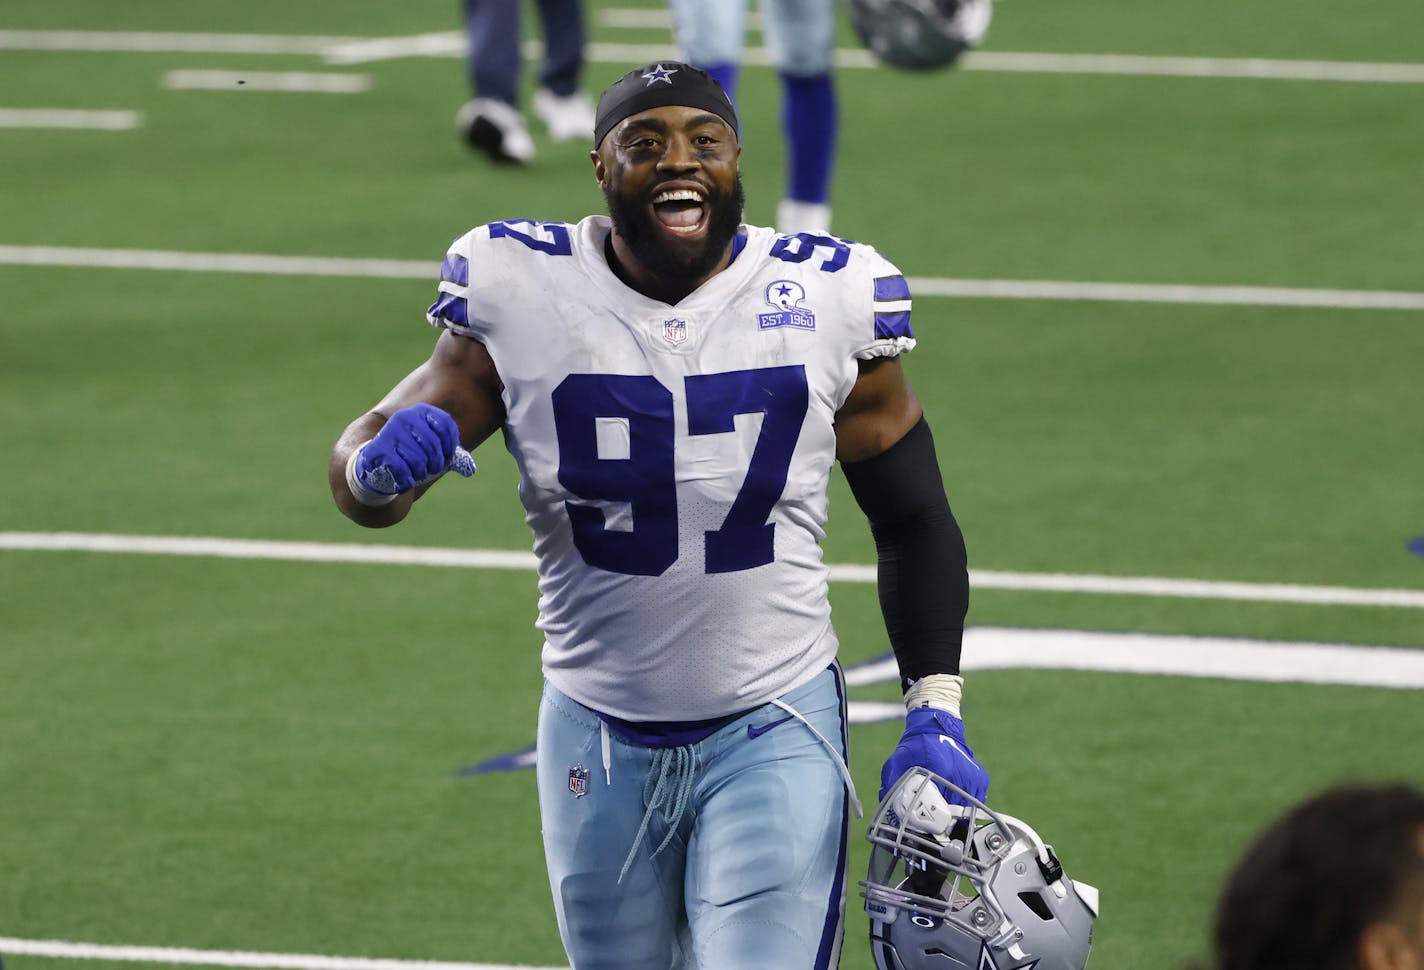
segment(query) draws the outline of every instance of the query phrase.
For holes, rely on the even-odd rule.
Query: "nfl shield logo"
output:
[[[570,768],[568,775],[568,789],[576,797],[582,797],[588,793],[590,773],[581,763]]]
[[[664,321],[664,338],[673,345],[679,345],[687,339],[687,324],[685,320],[679,319],[669,319]]]

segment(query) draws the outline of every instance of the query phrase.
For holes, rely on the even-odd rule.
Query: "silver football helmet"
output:
[[[888,792],[875,813],[866,838],[872,843],[868,877],[862,884],[874,959],[879,970],[1084,970],[1088,962],[1093,924],[1099,911],[1096,888],[1067,878],[1052,849],[1022,820],[999,813],[923,767],[907,771]],[[966,805],[949,805],[937,785],[960,796]]]
[[[966,51],[978,45],[986,35],[992,13],[991,0],[851,0],[852,24],[862,43],[882,61],[892,66],[914,70],[928,70],[952,65]]]

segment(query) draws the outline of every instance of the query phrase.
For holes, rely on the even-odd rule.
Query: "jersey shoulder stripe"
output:
[[[873,293],[874,331],[877,338],[890,339],[914,336],[911,326],[911,299],[909,286],[905,278],[900,275],[875,277]]]
[[[857,275],[856,283],[868,305],[866,327],[869,343],[855,354],[860,359],[897,355],[913,350],[917,343],[911,324],[911,291],[907,280],[897,267],[870,245],[852,242],[851,268]]]
[[[469,262],[464,255],[450,251],[446,256],[441,268],[441,281],[451,283],[457,286],[463,287],[468,285]]]
[[[493,222],[475,227],[451,242],[441,267],[437,298],[426,310],[426,319],[430,325],[469,336],[478,336],[478,312],[472,311],[471,304],[483,292],[503,292],[512,279],[533,279],[549,268],[543,261],[550,256],[567,256],[572,254],[569,224],[519,218]]]
[[[440,276],[436,300],[426,310],[426,321],[434,327],[452,330],[459,333],[469,334],[468,296],[469,262],[466,252],[469,238],[473,234],[474,230],[454,240],[448,249],[440,269]]]

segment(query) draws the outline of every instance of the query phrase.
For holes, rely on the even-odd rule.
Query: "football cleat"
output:
[[[968,50],[979,45],[987,32],[992,13],[991,0],[851,0],[852,25],[864,45],[882,61],[891,66],[914,70],[928,70],[952,65]]]
[[[535,146],[520,112],[506,102],[485,98],[471,100],[461,107],[456,117],[456,126],[470,146],[486,154],[499,163],[521,165],[528,163],[535,156]]]
[[[1098,892],[1094,887],[1068,878],[1051,848],[1022,820],[999,813],[946,780],[918,766],[907,771],[885,794],[866,835],[872,846],[867,880],[862,882],[873,956],[878,970],[1084,970],[1088,962],[1093,925],[1098,913]],[[944,788],[963,798],[965,805],[950,804],[940,791]]]
[[[583,139],[590,141],[594,133],[595,113],[591,99],[585,92],[579,91],[567,96],[560,96],[545,88],[540,88],[534,95],[532,103],[533,111],[545,125],[551,139],[557,142]]]

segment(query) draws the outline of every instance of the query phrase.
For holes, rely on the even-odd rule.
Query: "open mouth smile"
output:
[[[652,200],[652,206],[657,222],[666,229],[679,234],[692,234],[704,229],[707,223],[709,208],[706,203],[705,193],[699,189],[687,187],[665,189],[657,193]]]

